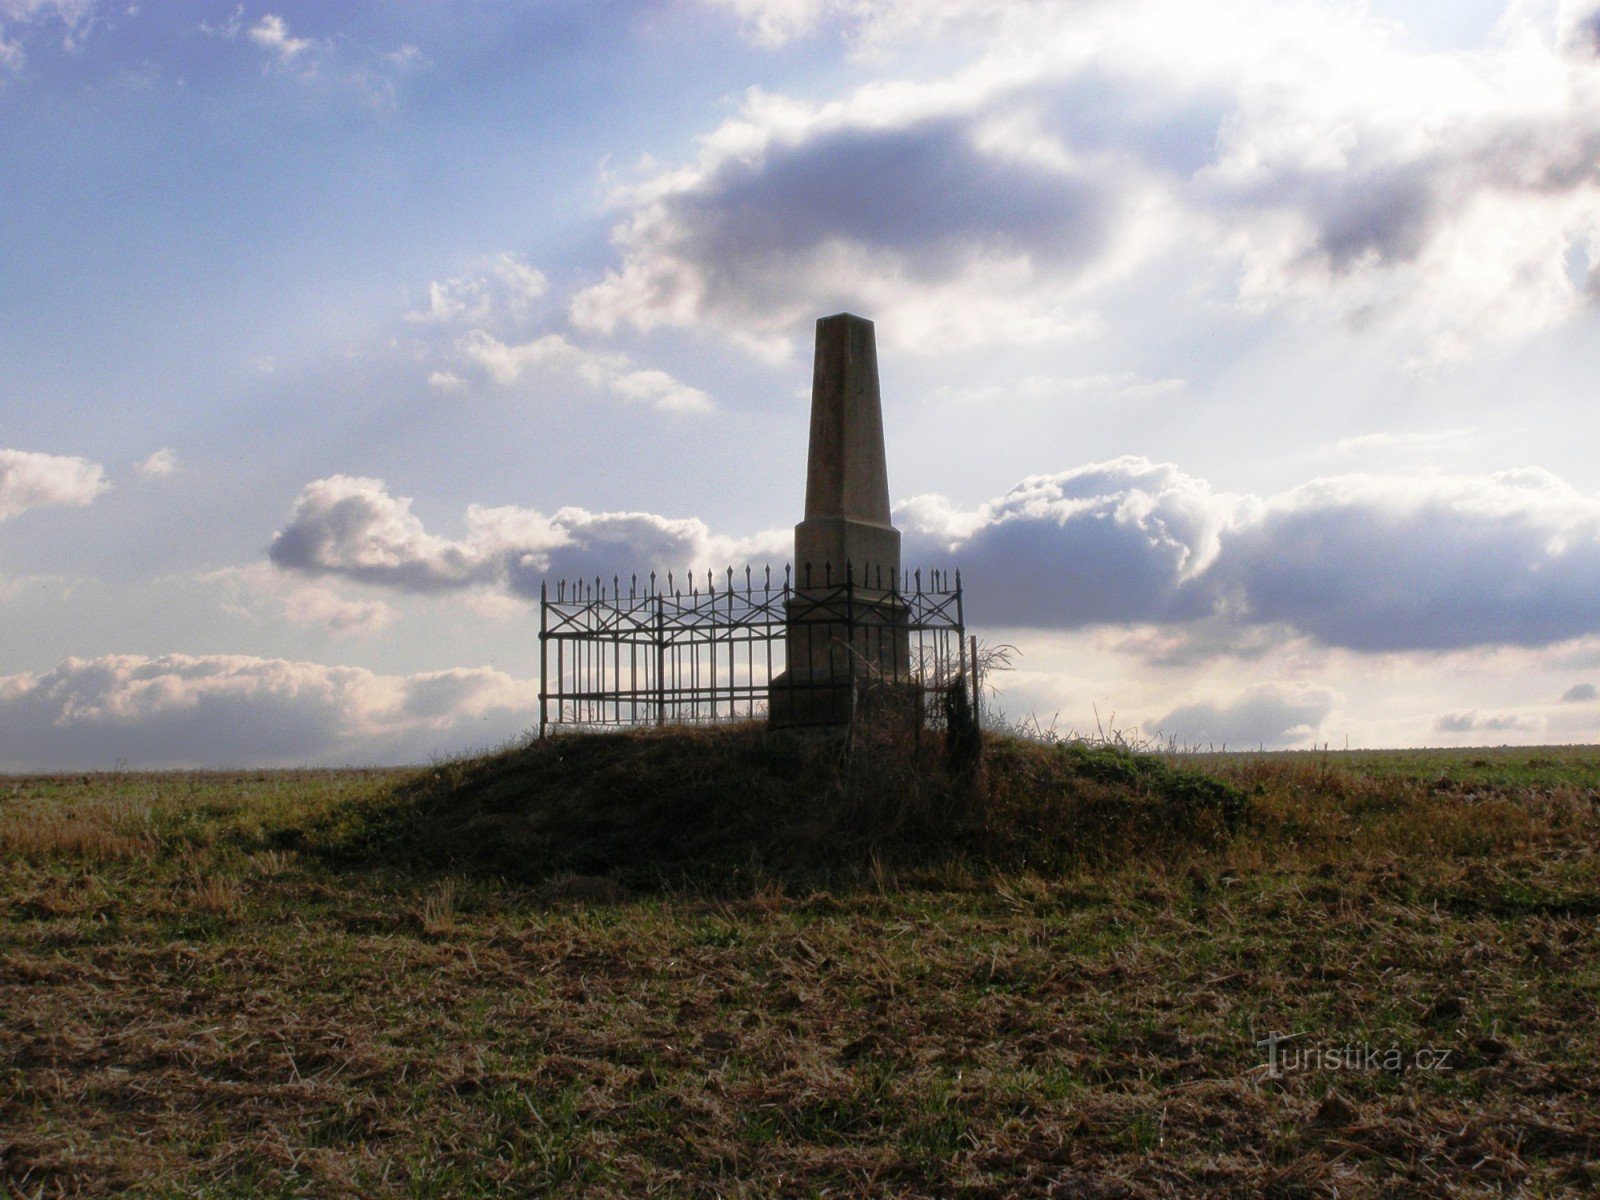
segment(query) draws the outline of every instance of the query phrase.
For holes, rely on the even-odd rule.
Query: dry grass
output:
[[[38,862],[61,858],[83,860],[90,863],[110,862],[148,855],[152,848],[149,838],[127,835],[89,819],[70,817],[32,820],[27,823],[11,822],[0,828],[0,858]]]
[[[0,781],[0,1194],[55,1196],[1373,1196],[1588,1196],[1600,1188],[1600,1020],[1600,752],[1531,780],[1521,760],[1449,773],[1270,756],[1210,763],[1250,797],[1250,818],[1229,836],[1186,850],[1155,834],[1148,853],[1101,779],[1086,805],[1035,809],[1134,841],[1119,853],[985,871],[971,858],[879,855],[827,888],[769,871],[724,887],[651,886],[562,868],[520,884],[457,864],[447,872],[326,855],[366,822],[390,781],[357,774]],[[65,813],[139,844],[128,855],[84,855],[71,840],[16,840],[21,817]],[[1274,1031],[1323,1056],[1272,1078],[1256,1040]],[[1343,1069],[1326,1056],[1347,1043],[1399,1051],[1404,1069]],[[1075,778],[1014,752],[1052,788]],[[1440,1070],[1418,1066],[1418,1052],[1447,1055]]]

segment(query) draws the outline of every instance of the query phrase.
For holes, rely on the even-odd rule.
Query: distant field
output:
[[[848,763],[742,731],[561,742],[492,761],[405,772],[271,772],[0,777],[0,1195],[189,1196],[1589,1196],[1600,1183],[1600,747],[1186,756],[1178,773],[1112,752],[997,742],[972,784],[874,752]],[[806,807],[792,780],[833,772],[835,806]],[[894,795],[859,820],[847,804],[866,785]],[[1259,1041],[1283,1034],[1276,1073]],[[685,875],[698,854],[716,870]]]
[[[1600,745],[1564,745],[1536,747],[1460,747],[1398,750],[1314,750],[1213,754],[1195,753],[1182,756],[1184,760],[1198,766],[1222,767],[1252,762],[1329,763],[1360,775],[1385,778],[1448,779],[1464,783],[1481,782],[1500,787],[1600,787]]]

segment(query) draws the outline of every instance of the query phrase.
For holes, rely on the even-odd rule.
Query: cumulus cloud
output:
[[[1173,465],[1129,457],[1028,478],[999,498],[969,511],[929,494],[897,506],[907,566],[961,566],[973,617],[991,626],[1061,630],[1113,625],[1127,631],[1120,647],[1169,664],[1228,654],[1249,659],[1294,637],[1361,652],[1442,651],[1487,645],[1546,646],[1600,634],[1600,497],[1584,495],[1545,471],[1523,470],[1478,477],[1441,474],[1330,477],[1269,497],[1220,493]],[[714,533],[700,520],[566,508],[549,515],[512,507],[467,509],[464,536],[452,539],[427,531],[405,498],[393,497],[379,480],[335,476],[307,485],[269,551],[278,566],[417,592],[480,588],[532,598],[542,577],[589,577],[651,570],[716,569],[750,559],[781,562],[792,549],[787,530],[742,539]]]
[[[549,515],[513,507],[469,506],[464,537],[452,539],[429,533],[412,510],[410,498],[392,496],[380,479],[334,476],[305,486],[286,526],[273,537],[268,556],[276,566],[313,575],[336,576],[411,592],[424,593],[473,588],[500,589],[525,598],[537,597],[542,578],[587,578],[630,572],[712,570],[764,556],[781,560],[789,540],[786,532],[741,539],[716,536],[698,519],[673,519],[646,513],[597,513],[569,506]]]
[[[78,457],[69,457],[13,450],[0,450],[0,521],[16,516],[29,509],[50,505],[87,505],[109,488],[102,466]]]
[[[1513,5],[1492,44],[1468,51],[1424,50],[1364,6],[1234,0],[1199,6],[1172,0],[997,5],[984,0],[711,0],[739,14],[759,39],[773,44],[840,21],[906,71],[817,103],[754,92],[736,116],[704,137],[699,154],[618,191],[620,265],[573,301],[573,319],[588,327],[718,324],[766,351],[783,348],[808,315],[844,307],[872,312],[912,348],[1055,337],[1084,327],[1108,284],[1173,253],[1212,266],[1204,285],[1250,308],[1288,306],[1342,319],[1353,329],[1388,329],[1408,364],[1423,371],[1467,358],[1480,341],[1523,336],[1561,323],[1600,293],[1600,62],[1594,53],[1595,5]],[[966,20],[970,60],[939,75],[917,74],[919,40]]]
[[[1124,179],[1133,167],[1117,155],[1074,154],[1052,137],[989,119],[986,93],[928,87],[886,95],[872,89],[842,103],[813,107],[767,95],[753,95],[743,116],[706,138],[699,161],[624,191],[618,199],[628,214],[616,233],[623,265],[573,299],[571,314],[578,326],[610,332],[623,322],[642,329],[707,321],[726,327],[753,349],[774,353],[794,329],[819,312],[850,308],[874,313],[891,345],[913,349],[1012,341],[1036,341],[1093,330],[1095,317],[1080,301],[1087,288],[1122,273],[1139,234],[1155,232],[1160,204]]]
[[[27,771],[109,767],[121,762],[148,768],[419,763],[439,754],[498,743],[528,728],[535,685],[487,668],[453,670],[404,676],[382,675],[364,669],[241,656],[157,656],[122,655],[67,660],[47,672],[0,676],[0,724],[7,732],[0,749],[0,770]]]
[[[963,563],[975,607],[1003,624],[1063,628],[1100,623],[1223,621],[1239,626],[1282,626],[1331,645],[1367,651],[1438,650],[1489,644],[1546,645],[1597,632],[1600,616],[1592,600],[1600,586],[1600,498],[1582,494],[1548,472],[1530,469],[1477,477],[1430,473],[1407,476],[1352,475],[1323,478],[1275,497],[1223,496],[1169,464],[1126,458],[1055,475],[1030,478],[997,501],[963,514],[924,496],[904,509],[911,546],[924,557]]]
[[[494,582],[504,574],[483,536],[456,542],[429,534],[411,510],[411,499],[390,496],[381,480],[338,475],[316,481],[302,489],[288,524],[274,535],[269,550],[270,560],[280,566],[313,574],[335,574],[410,591],[427,592]],[[530,526],[526,533],[542,545],[555,540],[553,533]]]
[[[494,382],[506,386],[518,384],[527,376],[541,374],[547,386],[560,386],[559,379],[576,379],[588,387],[625,401],[647,404],[664,412],[680,414],[707,413],[714,405],[704,391],[682,383],[662,370],[637,368],[625,354],[590,351],[576,346],[561,334],[549,333],[522,344],[508,344],[482,329],[473,329],[459,340],[456,347],[464,363],[471,364]],[[450,391],[457,376],[444,372],[445,378],[434,385]]]
[[[478,269],[446,280],[430,282],[427,308],[407,313],[407,321],[428,324],[454,324],[484,321],[497,314],[519,321],[528,316],[534,302],[548,291],[548,279],[541,271],[509,252],[502,252]]]
[[[162,448],[152,453],[139,463],[136,468],[140,474],[148,478],[158,478],[170,476],[176,471],[178,463],[176,452],[170,448]]]
[[[1600,699],[1600,690],[1594,683],[1580,683],[1572,686],[1561,695],[1559,702],[1564,704],[1583,703],[1589,703]]]
[[[1339,698],[1329,689],[1308,685],[1291,686],[1273,683],[1255,686],[1229,699],[1192,703],[1173,709],[1155,723],[1159,736],[1174,739],[1181,746],[1204,748],[1229,746],[1239,748],[1292,746],[1312,741]]]
[[[1582,494],[1546,471],[1521,470],[1480,477],[1426,474],[1411,477],[1347,476],[1319,480],[1267,501],[1233,533],[1214,579],[1224,593],[1240,597],[1251,620],[1287,622],[1327,643],[1364,650],[1439,649],[1488,644],[1544,645],[1595,632],[1600,621],[1594,598],[1600,590],[1600,498]]]
[[[1209,589],[1198,583],[1220,554],[1223,534],[1237,516],[1240,498],[1213,493],[1208,485],[1173,466],[1129,456],[1056,474],[1028,477],[1003,496],[971,512],[957,512],[938,497],[918,497],[901,506],[908,559],[961,563],[975,610],[1002,624],[1062,628],[1109,622],[1167,621],[1202,616],[1213,606]]]

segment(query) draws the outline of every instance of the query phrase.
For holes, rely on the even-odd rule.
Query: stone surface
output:
[[[768,713],[774,725],[837,725],[849,721],[863,685],[904,681],[911,673],[905,611],[893,589],[900,566],[900,533],[892,526],[873,322],[851,314],[837,314],[817,321],[804,520],[795,527],[795,594],[787,609],[786,649],[788,669],[771,682]]]
[[[820,319],[816,326],[805,514],[795,531],[795,568],[803,584],[809,566],[813,585],[828,576],[842,581],[848,563],[860,581],[881,569],[887,577],[900,568],[900,533],[892,527],[874,327],[871,321],[846,313]]]

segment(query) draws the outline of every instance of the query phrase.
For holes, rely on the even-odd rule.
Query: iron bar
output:
[[[795,723],[835,720],[855,712],[859,697],[881,682],[916,688],[924,723],[941,722],[940,693],[959,675],[971,687],[975,661],[968,657],[960,574],[890,571],[875,567],[811,570],[786,569],[780,580],[746,570],[742,581],[726,569],[721,590],[710,572],[703,590],[691,571],[686,589],[671,572],[661,586],[653,573],[643,583],[634,575],[625,594],[618,575],[608,590],[601,579],[566,581],[540,587],[540,736],[567,727],[755,719],[766,713],[773,679],[781,677],[790,656],[817,669],[798,673],[790,685]]]

